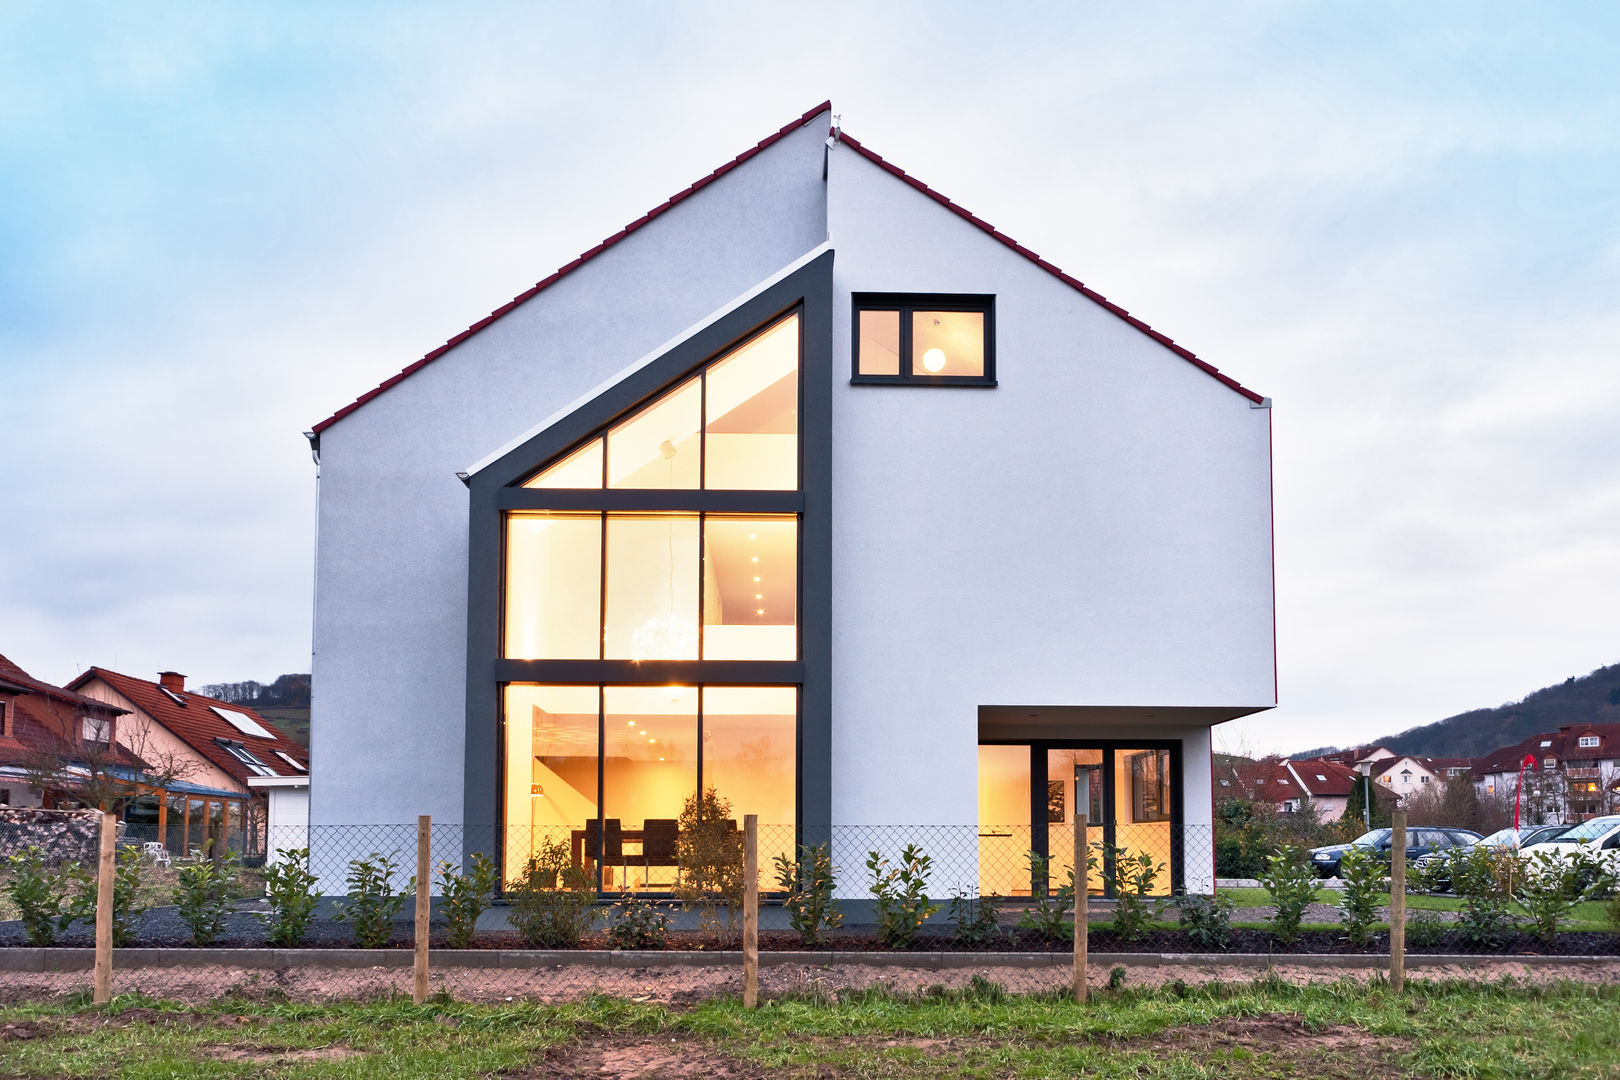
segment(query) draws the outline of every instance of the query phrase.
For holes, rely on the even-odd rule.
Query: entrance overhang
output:
[[[1115,739],[1137,737],[1168,737],[1172,731],[1211,726],[1269,709],[1275,706],[1006,706],[980,706],[978,710],[978,737],[981,742],[1018,740],[1075,739]]]

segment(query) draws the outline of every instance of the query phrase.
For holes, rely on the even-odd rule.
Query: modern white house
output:
[[[1276,705],[1269,402],[857,142],[820,105],[664,203],[321,423],[309,434],[319,467],[310,826],[406,822],[423,813],[491,835],[510,870],[547,839],[565,844],[607,891],[667,888],[676,820],[697,791],[714,787],[735,816],[759,814],[770,854],[829,839],[854,891],[864,853],[919,842],[936,860],[931,891],[1030,892],[1025,851],[1050,851],[1063,867],[1077,810],[1122,845],[1157,850],[1177,888],[1212,885],[1210,727]]]

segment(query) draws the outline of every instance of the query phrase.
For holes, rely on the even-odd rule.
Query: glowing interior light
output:
[[[761,609],[757,609],[756,614],[761,616],[765,614],[764,608],[759,608]]]
[[[926,350],[922,359],[923,367],[930,373],[938,373],[943,369],[946,363],[946,357],[941,349],[934,347]]]

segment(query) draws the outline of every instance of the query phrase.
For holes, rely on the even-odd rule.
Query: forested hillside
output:
[[[309,746],[310,674],[281,674],[270,685],[251,680],[240,682],[203,685],[198,691],[204,695],[253,709],[303,746]]]
[[[1373,741],[1398,753],[1440,757],[1479,757],[1501,746],[1514,744],[1539,731],[1553,731],[1566,724],[1620,722],[1620,664],[1615,664],[1534,692],[1523,699],[1493,708],[1476,709]]]

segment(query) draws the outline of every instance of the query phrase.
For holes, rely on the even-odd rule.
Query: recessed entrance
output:
[[[1132,743],[1054,739],[1022,742],[984,742],[978,747],[979,827],[979,890],[1010,897],[1029,896],[1038,884],[1031,873],[1029,853],[1049,858],[1051,879],[1064,882],[1073,866],[1075,814],[1084,814],[1092,830],[1089,839],[1104,880],[1091,880],[1093,895],[1110,895],[1104,883],[1116,858],[1148,856],[1161,867],[1152,891],[1162,895],[1181,889],[1183,876],[1180,742],[1141,740]]]

